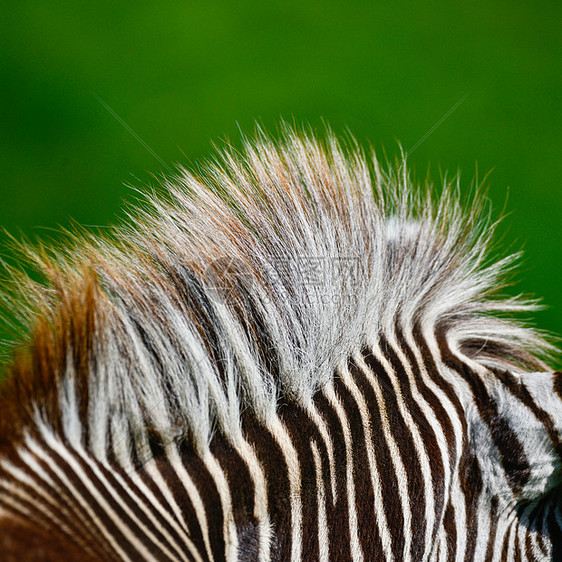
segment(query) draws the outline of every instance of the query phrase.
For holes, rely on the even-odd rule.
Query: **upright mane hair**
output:
[[[67,252],[27,251],[49,281],[43,284],[20,278],[12,304],[14,310],[23,311],[31,328],[30,341],[15,353],[2,388],[0,403],[0,448],[7,453],[27,433],[50,431],[72,445],[84,447],[97,459],[111,458],[125,467],[154,455],[152,443],[183,442],[198,452],[208,447],[215,430],[235,440],[242,430],[242,414],[249,413],[265,421],[287,402],[306,404],[317,391],[332,380],[339,365],[355,352],[398,325],[417,326],[441,332],[453,346],[483,365],[523,372],[547,369],[540,358],[551,348],[541,335],[513,318],[513,314],[530,310],[533,304],[520,299],[497,296],[513,257],[490,262],[490,242],[493,230],[483,195],[476,193],[468,205],[461,205],[458,183],[446,184],[439,196],[431,186],[416,188],[403,164],[385,174],[373,156],[367,156],[352,142],[344,148],[329,134],[323,143],[309,134],[286,130],[278,143],[261,132],[238,153],[230,148],[197,172],[182,170],[164,183],[162,193],[149,195],[128,221],[103,238],[81,234]]]

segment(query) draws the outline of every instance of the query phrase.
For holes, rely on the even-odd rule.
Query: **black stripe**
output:
[[[164,537],[152,524],[133,499],[128,495],[112,473],[102,465],[93,460],[92,461],[119,498],[118,501],[109,490],[108,486],[95,473],[89,464],[78,454],[73,454],[73,458],[81,467],[87,478],[93,485],[97,492],[101,495],[115,513],[119,520],[123,522],[126,528],[130,531],[130,535],[121,534],[127,541],[129,536],[134,536],[152,553],[160,560],[173,559],[165,553],[159,544],[166,545],[173,553],[174,549]],[[125,504],[140,523],[135,522],[124,510]],[[149,538],[146,531],[141,528],[141,524],[154,535],[154,539]]]
[[[73,468],[69,466],[65,460],[54,450],[49,450],[48,454],[57,466],[66,476],[89,507],[101,521],[105,527],[126,554],[134,559],[139,557],[139,553],[133,546],[127,537],[120,531],[106,511],[102,508],[81,479],[77,475]],[[131,531],[131,535],[137,537],[142,536],[140,529],[129,518],[115,501],[112,502],[103,491],[104,487],[97,477],[92,474],[91,470],[85,470],[85,475],[91,484],[110,504],[118,519],[125,522],[125,526]],[[147,545],[147,549],[155,555],[162,554],[159,550],[154,550],[154,545]]]
[[[398,345],[404,354],[415,379],[418,391],[429,406],[433,411],[435,419],[431,422],[439,424],[446,441],[445,453],[452,476],[458,454],[453,423],[450,415],[434,391],[429,388],[421,374],[422,369],[408,343],[400,326],[396,323],[395,328]],[[426,450],[428,449],[432,475],[436,517],[432,537],[435,542],[439,530],[443,508],[448,493],[443,487],[448,483],[444,483],[444,469],[442,452],[438,447],[436,432],[431,432],[422,432],[435,435],[435,444],[425,442]]]
[[[254,447],[256,455],[263,467],[267,480],[268,506],[270,512],[273,535],[271,549],[271,561],[286,560],[290,558],[292,540],[291,533],[291,508],[288,469],[282,451],[271,433],[248,412],[243,412],[242,417],[242,426],[248,442]]]
[[[0,497],[0,507],[7,510],[17,518],[26,522],[32,528],[28,530],[30,540],[36,537],[35,535],[44,534],[52,537],[62,544],[66,544],[68,548],[77,546],[82,549],[90,555],[92,551],[99,556],[104,557],[103,551],[96,549],[96,545],[83,540],[78,540],[83,538],[80,534],[80,530],[76,535],[76,527],[70,529],[70,533],[66,532],[54,521],[47,516],[38,506],[39,502],[29,501],[18,496],[9,494],[3,491]],[[6,500],[11,496],[16,504],[15,506]],[[62,522],[68,526],[70,522],[68,519],[63,517]],[[49,507],[47,511],[53,514],[54,510]],[[31,519],[28,515],[27,512],[32,514]],[[89,550],[84,549],[86,544]],[[42,500],[41,505],[46,505]],[[57,515],[59,521],[62,519]]]
[[[358,368],[356,375],[356,383],[364,396],[373,420],[373,443],[375,451],[375,459],[381,482],[383,507],[391,537],[391,546],[393,554],[398,560],[402,559],[404,552],[404,518],[403,509],[398,496],[398,482],[389,450],[382,427],[382,415],[373,386],[368,379],[379,371],[383,371],[382,367],[375,359],[370,350],[364,348],[362,352],[362,357],[370,371],[368,376]],[[389,399],[394,400],[393,392],[383,387],[382,389],[386,404],[386,410],[389,415],[389,423],[398,429],[397,425],[402,425],[402,419],[396,419],[396,413],[392,411],[392,403]],[[401,433],[405,432],[402,427]]]
[[[341,380],[336,378],[334,385],[335,390],[340,400],[348,418],[350,426],[353,451],[353,469],[358,530],[359,539],[365,556],[371,554],[381,556],[383,552],[382,542],[376,522],[377,517],[374,492],[369,465],[364,430],[359,407],[353,396]],[[351,358],[348,362],[348,370],[355,381],[357,372],[359,368]]]
[[[407,409],[420,434],[424,450],[419,453],[425,455],[429,462],[433,489],[436,502],[435,508],[436,524],[441,519],[445,492],[443,466],[439,459],[441,455],[435,434],[419,405],[412,395],[411,385],[404,367],[390,344],[382,335],[379,342],[382,354],[391,365],[403,399]],[[413,453],[411,459],[415,465],[411,469],[419,474],[417,478],[412,478],[412,488],[409,488],[409,494],[412,499],[412,518],[416,523],[412,529],[412,555],[414,559],[422,559],[425,548],[425,535],[427,523],[425,516],[426,507],[425,488],[422,476],[421,460]],[[412,435],[411,452],[416,451],[417,447]],[[404,446],[400,440],[399,447]],[[408,448],[408,444],[403,444]]]
[[[516,432],[514,432],[507,421],[499,412],[498,406],[489,394],[484,383],[479,376],[457,357],[450,349],[445,337],[437,337],[438,344],[444,363],[450,368],[456,371],[470,386],[474,399],[474,403],[483,422],[488,426],[491,437],[498,451],[506,476],[509,486],[516,497],[520,495],[523,488],[530,478],[531,472],[530,465],[525,453],[521,442]]]
[[[454,513],[454,509],[450,503],[448,503],[444,513],[443,526],[447,543],[447,560],[454,560],[456,552],[457,531],[455,523]],[[467,538],[474,535],[469,534],[467,530]],[[465,556],[465,559],[470,560],[471,557]]]
[[[555,392],[560,399],[562,399],[562,372],[553,372],[554,382],[553,386]]]
[[[297,406],[281,407],[279,413],[281,420],[285,424],[293,445],[297,451],[301,477],[302,523],[302,556],[304,560],[317,560],[319,556],[318,531],[318,506],[316,472],[311,446],[311,441],[315,436],[318,440],[317,429],[311,422],[305,412]]]
[[[562,442],[553,420],[549,413],[540,407],[536,402],[525,385],[520,383],[513,375],[507,371],[502,371],[493,369],[493,371],[504,386],[508,389],[510,393],[525,405],[544,426],[559,459],[562,459]]]
[[[247,466],[236,450],[220,435],[216,435],[211,442],[211,451],[219,463],[226,476],[231,496],[234,521],[237,531],[239,554],[237,560],[247,562],[258,561],[260,540],[257,520],[254,515],[254,500],[255,488]]]
[[[18,496],[13,495],[17,502],[27,505],[30,512],[44,521],[44,525],[49,531],[58,534],[64,532],[58,527],[54,527],[55,523],[50,520],[46,515],[44,516],[38,506],[40,504],[55,518],[69,528],[71,540],[80,545],[87,545],[88,549],[103,558],[110,554],[110,550],[104,550],[103,546],[91,532],[90,528],[84,525],[81,520],[74,516],[72,514],[58,492],[50,485],[36,477],[32,486],[15,479],[11,483],[23,491],[32,498],[32,504]],[[36,492],[40,487],[52,501],[48,501]],[[3,490],[0,495],[0,501],[11,493]],[[32,478],[32,469],[24,469]],[[7,509],[14,509],[5,503]]]
[[[105,553],[104,556],[108,556],[115,560],[118,560],[117,555],[105,536],[91,517],[68,490],[67,484],[55,473],[52,467],[52,463],[48,463],[33,453],[30,453],[38,464],[59,489],[68,492],[63,496],[49,484],[40,484],[44,486],[48,485],[52,496],[62,505],[66,506],[69,511],[74,514],[74,520],[80,524],[83,533],[87,535],[92,542],[94,544]],[[45,452],[49,457],[51,454],[51,450]],[[71,481],[76,485],[75,478]],[[96,511],[92,505],[92,511]],[[99,517],[99,513],[95,514]]]
[[[490,528],[489,533],[487,538],[488,542],[486,551],[485,560],[492,560],[494,552],[494,545],[496,537],[498,517],[498,496],[493,496],[490,500],[490,511],[489,509]]]
[[[445,394],[457,412],[457,419],[460,420],[463,428],[463,433],[465,433],[467,428],[465,417],[464,409],[460,401],[456,391],[452,384],[447,380],[443,376],[438,369],[437,364],[423,334],[423,330],[420,323],[416,321],[412,333],[416,346],[420,349],[425,369],[430,377],[435,383]]]
[[[335,505],[327,505],[327,518],[329,527],[330,549],[330,559],[345,561],[351,558],[350,549],[349,514],[348,506],[346,464],[346,448],[341,423],[336,413],[323,393],[317,393],[314,399],[315,404],[321,416],[327,423],[332,441],[334,451],[335,473],[337,501]]]
[[[460,460],[458,470],[460,488],[464,496],[465,501],[466,533],[467,537],[472,537],[476,538],[478,530],[478,505],[480,497],[484,489],[484,486],[478,461],[472,450],[467,447]],[[467,540],[465,559],[470,560],[474,559],[476,544],[475,540]]]
[[[501,552],[500,556],[500,560],[503,562],[508,562],[507,556],[509,544],[509,533],[510,529],[506,529],[503,539]]]
[[[167,459],[157,459],[156,464],[173,497],[180,508],[186,526],[189,531],[189,537],[196,549],[203,559],[208,559],[208,556],[202,534],[202,530],[190,498],[185,488],[178,475]],[[143,481],[151,491],[158,499],[162,505],[167,505],[167,501],[162,495],[160,491],[151,478],[143,478]],[[190,448],[182,447],[179,450],[179,462],[182,462],[187,472],[187,468],[194,453]],[[173,536],[178,538],[181,545],[183,543],[169,523],[165,522],[160,519],[169,532],[173,532]],[[133,488],[137,486],[131,480],[130,484]],[[147,505],[149,505],[143,494],[141,496]],[[175,518],[175,516],[170,510],[170,515]]]
[[[209,540],[213,556],[216,562],[225,562],[225,546],[223,530],[224,515],[222,511],[220,496],[213,479],[202,460],[195,454],[190,456],[189,463],[186,463],[186,469],[194,483],[198,491],[205,509],[208,530]]]
[[[118,467],[113,467],[113,470],[117,471],[124,480],[124,485],[129,488],[139,503],[143,505],[145,509],[139,506],[135,500],[128,500],[128,505],[132,506],[135,515],[172,550],[180,554],[184,554],[183,550],[177,550],[185,548],[183,539],[173,526],[169,523],[168,519],[161,515],[159,510],[156,510],[144,492],[139,489],[137,485],[130,477],[131,476]],[[181,524],[177,519],[166,498],[154,481],[152,477],[144,469],[135,471],[145,485],[152,493],[156,499],[170,517],[177,522],[181,528]],[[161,475],[163,480],[167,483],[170,481],[169,473],[173,472],[168,462],[158,458],[153,460],[156,469]],[[172,538],[176,542],[177,546],[173,546],[162,536],[160,532],[155,532],[153,524],[146,515],[146,511],[150,512],[153,516]],[[113,481],[113,475],[109,473],[104,474],[111,481]],[[127,494],[123,493],[122,496],[124,500]],[[122,486],[116,481],[115,486]],[[170,490],[173,496],[173,491]]]
[[[419,459],[416,453],[416,446],[411,431],[401,413],[398,404],[398,400],[390,378],[389,374],[375,356],[371,354],[363,357],[374,373],[380,385],[386,406],[386,411],[391,432],[394,437],[402,463],[406,472],[407,482],[408,499],[413,521],[417,523],[411,526],[412,546],[418,558],[424,554],[419,552],[420,542],[423,546],[425,531],[425,497],[423,481],[420,476],[422,471]],[[394,497],[394,503],[400,504]]]
[[[518,529],[519,521],[517,518],[516,520],[514,520],[513,524],[515,528],[514,535],[514,554],[513,558],[515,562],[521,562],[521,551],[519,541]]]

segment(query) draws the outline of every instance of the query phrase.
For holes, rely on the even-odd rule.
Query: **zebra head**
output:
[[[182,170],[107,237],[77,236],[68,251],[26,250],[48,281],[41,285],[21,275],[14,285],[10,311],[26,316],[30,337],[12,356],[0,394],[0,559],[8,561],[320,560],[556,560],[562,557],[560,474],[562,415],[562,376],[547,366],[554,349],[540,333],[514,318],[535,308],[532,302],[499,294],[513,257],[489,259],[493,229],[482,193],[463,203],[458,183],[446,184],[437,197],[431,186],[416,188],[402,164],[388,173],[355,145],[344,149],[330,134],[324,143],[309,135],[287,131],[278,144],[262,134],[239,153],[229,150],[197,174]]]

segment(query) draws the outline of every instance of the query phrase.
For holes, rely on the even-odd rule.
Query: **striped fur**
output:
[[[481,195],[463,207],[455,184],[434,200],[431,188],[414,189],[406,172],[385,174],[355,146],[344,150],[330,135],[326,143],[287,130],[281,144],[261,135],[239,155],[230,150],[196,175],[183,170],[105,240],[83,235],[65,255],[36,252],[33,257],[51,282],[43,287],[26,280],[14,301],[33,325],[30,345],[14,355],[0,398],[0,531],[6,560],[82,560],[549,560],[560,553],[562,516],[558,493],[561,452],[562,374],[550,373],[543,359],[552,350],[539,333],[512,319],[512,313],[532,311],[532,303],[496,296],[512,257],[489,264],[492,229]]]

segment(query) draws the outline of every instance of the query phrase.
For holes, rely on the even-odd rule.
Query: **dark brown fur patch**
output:
[[[0,453],[8,453],[20,439],[24,428],[32,430],[34,426],[34,410],[36,406],[57,432],[61,433],[61,416],[59,400],[60,383],[70,361],[76,378],[76,390],[80,403],[80,419],[86,419],[88,400],[88,376],[94,360],[93,346],[97,320],[101,313],[98,284],[95,274],[89,269],[85,268],[79,273],[69,276],[51,269],[50,274],[55,304],[45,305],[39,314],[33,331],[30,345],[17,351],[5,381],[0,388]]]
[[[8,519],[0,519],[0,554],[2,562],[59,562],[63,561],[72,562],[96,562],[96,558],[91,556],[77,545],[74,544],[65,537],[43,530],[36,525],[27,525],[26,523]]]

